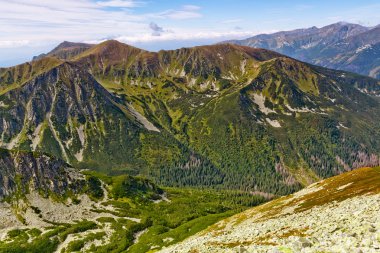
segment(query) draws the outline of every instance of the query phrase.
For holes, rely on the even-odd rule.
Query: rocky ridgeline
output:
[[[377,78],[380,76],[380,69],[378,63],[378,54],[380,47],[380,27],[365,27],[357,24],[353,24],[342,22],[334,23],[320,28],[314,27],[289,31],[283,31],[271,34],[262,34],[249,38],[241,40],[229,41],[231,43],[259,48],[266,48],[295,58],[303,61],[322,66],[335,69],[339,69],[371,76]]]
[[[366,168],[344,174],[313,185],[293,195],[283,197],[220,222],[203,232],[190,238],[182,243],[163,250],[161,252],[268,252],[274,253],[307,252],[358,252],[380,252],[380,169],[370,169]]]

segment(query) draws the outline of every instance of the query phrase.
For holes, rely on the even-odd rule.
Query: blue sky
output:
[[[172,49],[182,47],[213,43],[228,39],[236,39],[249,37],[257,34],[315,26],[319,27],[340,21],[358,23],[367,26],[374,26],[380,23],[380,2],[376,0],[359,0],[355,1],[331,0],[308,1],[294,0],[214,0],[205,1],[195,0],[78,0],[0,0],[0,66],[10,66],[30,60],[32,56],[48,51],[64,40],[72,41],[97,43],[107,39],[116,39],[149,50]]]

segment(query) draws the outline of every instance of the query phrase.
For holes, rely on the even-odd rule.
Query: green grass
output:
[[[113,214],[121,218],[101,217],[101,211],[96,222],[84,220],[75,222],[71,224],[54,224],[47,232],[34,229],[16,230],[10,231],[8,236],[9,240],[0,242],[0,252],[13,253],[26,252],[31,253],[52,252],[70,235],[86,233],[70,243],[62,252],[70,252],[79,251],[88,243],[91,252],[148,252],[153,245],[160,248],[180,241],[204,229],[218,221],[260,203],[266,200],[247,193],[236,191],[205,189],[183,188],[163,188],[171,202],[163,201],[154,204],[152,197],[155,189],[151,182],[141,179],[134,180],[125,176],[110,177],[89,171],[87,177],[95,177],[99,175],[115,199],[105,204],[112,204],[118,209]],[[109,238],[104,232],[91,232],[95,229],[101,229],[108,225],[113,230]],[[134,236],[136,232],[147,230],[139,239],[138,243],[134,244]],[[141,222],[131,221],[122,217],[132,217],[141,219]],[[100,246],[91,245],[94,240],[104,241]],[[124,189],[133,189],[138,193],[132,194]]]
[[[99,240],[103,238],[106,234],[105,232],[98,232],[96,233],[92,233],[88,234],[85,238],[81,240],[77,240],[69,243],[66,249],[65,248],[65,252],[74,252],[79,251],[83,248],[86,243],[96,240]]]
[[[50,253],[55,251],[59,244],[63,240],[70,234],[72,234],[89,230],[94,229],[96,225],[94,223],[87,221],[83,221],[72,224],[68,224],[56,225],[49,229],[46,233],[42,234],[34,229],[17,230],[13,230],[8,233],[8,237],[10,240],[0,242],[0,252],[7,253]],[[27,234],[33,235],[31,242],[27,240],[31,237]]]
[[[135,244],[128,249],[128,252],[140,253],[147,252],[151,249],[152,246],[158,246],[159,248],[173,244],[179,242],[192,235],[204,229],[218,221],[234,214],[234,211],[227,211],[227,212],[216,214],[211,214],[197,218],[196,218],[177,227],[169,230],[165,227],[161,225],[158,225],[150,227],[147,232],[142,235],[139,239],[138,243]]]

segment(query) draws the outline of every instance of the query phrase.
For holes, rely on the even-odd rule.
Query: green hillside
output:
[[[114,41],[106,41],[80,53],[74,52],[72,58],[58,66],[50,69],[21,84],[2,81],[1,86],[10,87],[1,96],[0,118],[5,122],[0,128],[2,132],[1,142],[4,147],[43,151],[62,158],[78,167],[101,171],[114,175],[126,172],[136,175],[145,175],[161,185],[170,186],[190,186],[242,190],[276,195],[290,193],[318,179],[335,175],[352,168],[378,165],[380,149],[379,136],[380,125],[377,119],[380,112],[379,98],[380,88],[378,80],[345,72],[331,70],[303,63],[268,50],[231,45],[221,45],[186,48],[171,51],[149,52]]]

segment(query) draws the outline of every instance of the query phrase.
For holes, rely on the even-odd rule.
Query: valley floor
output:
[[[104,196],[100,201],[93,200],[86,194],[79,195],[74,198],[63,201],[57,201],[51,198],[44,198],[36,192],[32,192],[16,202],[9,204],[5,202],[0,203],[0,253],[34,253],[97,252],[129,252],[140,253],[158,250],[165,246],[177,243],[219,221],[245,209],[257,200],[255,196],[249,194],[242,196],[238,193],[212,190],[166,188],[165,192],[153,199],[138,197],[123,197],[116,199],[108,195],[111,187],[114,191],[115,186],[102,184]],[[237,196],[236,203],[232,200],[233,196]]]

